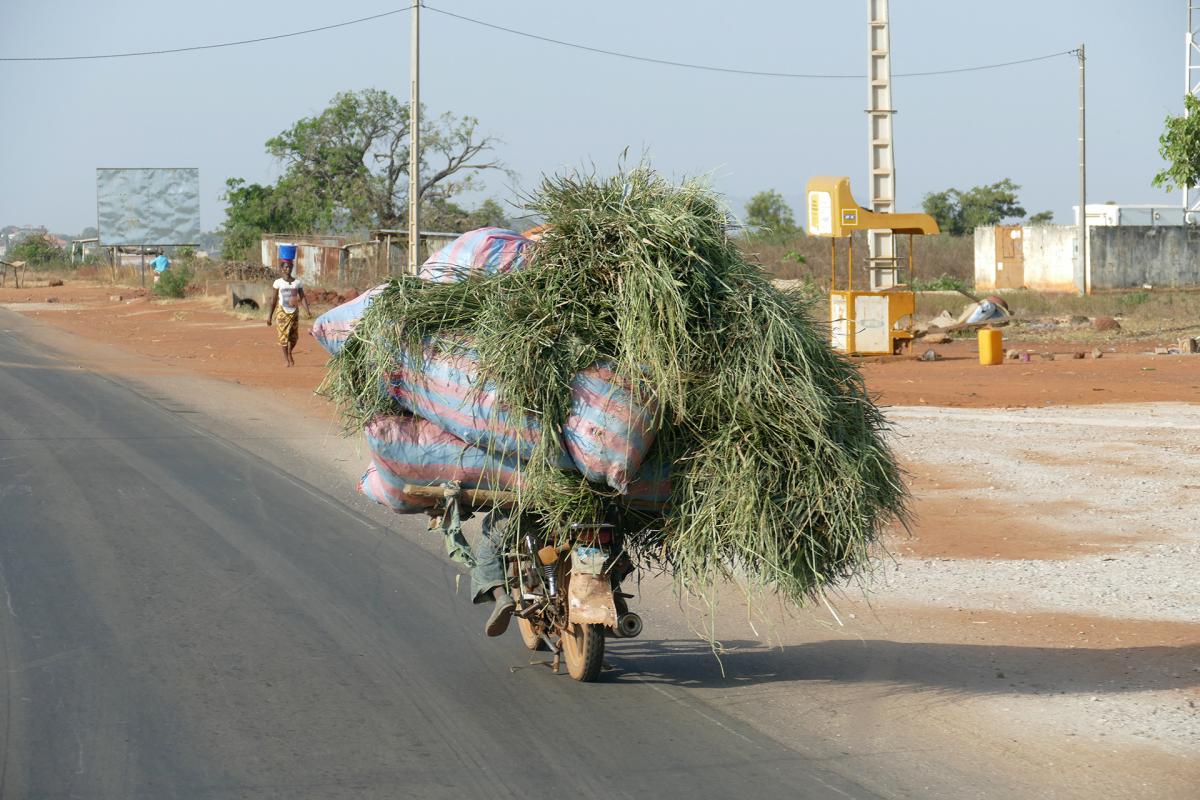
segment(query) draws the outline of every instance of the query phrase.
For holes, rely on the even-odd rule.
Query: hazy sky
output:
[[[866,69],[866,2],[621,0],[598,3],[540,0],[429,0],[422,16],[422,99],[430,111],[474,115],[483,131],[503,139],[497,154],[517,173],[520,188],[534,186],[541,175],[590,162],[609,171],[625,147],[674,177],[707,173],[737,213],[759,189],[777,188],[800,214],[805,181],[814,174],[848,174],[860,202],[866,202],[866,81],[751,77],[640,63],[514,36],[435,13],[431,7],[556,39],[648,57],[759,71],[860,74]],[[279,168],[264,152],[263,142],[303,116],[317,114],[337,91],[377,87],[408,99],[409,17],[406,13],[359,25],[266,43],[161,56],[69,62],[0,62],[0,224],[41,224],[67,234],[95,224],[95,167],[193,166],[200,168],[203,229],[217,228],[224,218],[220,196],[227,176],[273,181]],[[1186,0],[1010,0],[1004,4],[950,0],[892,0],[893,70],[898,73],[991,64],[1087,46],[1089,201],[1180,202],[1149,185],[1161,164],[1156,147],[1164,116],[1182,109]],[[1029,213],[1049,208],[1065,223],[1077,198],[1077,63],[1071,56],[990,71],[894,79],[898,210],[917,210],[926,192],[1011,178],[1022,186],[1021,199]],[[408,0],[211,0],[183,3],[158,0],[2,0],[0,56],[71,55],[180,47],[264,36],[320,26],[403,7]],[[515,195],[507,178],[492,176],[484,194],[505,202]]]

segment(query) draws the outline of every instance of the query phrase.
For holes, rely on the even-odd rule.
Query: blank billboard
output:
[[[97,170],[97,211],[100,245],[176,245],[197,243],[200,234],[199,195],[199,171],[195,168],[101,168]]]

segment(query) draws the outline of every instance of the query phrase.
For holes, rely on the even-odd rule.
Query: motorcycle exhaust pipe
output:
[[[637,614],[630,611],[620,615],[617,620],[616,631],[617,635],[621,638],[633,638],[639,636],[643,629],[643,623],[641,617]]]

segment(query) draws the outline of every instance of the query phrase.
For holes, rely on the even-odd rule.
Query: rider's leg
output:
[[[471,570],[471,579],[473,602],[477,604],[494,602],[495,606],[485,625],[485,631],[488,636],[499,636],[506,631],[516,603],[505,589],[503,557],[508,542],[509,532],[515,529],[515,525],[509,516],[497,511],[493,511],[485,516],[483,523],[483,535],[475,549],[476,566]]]
[[[492,511],[485,516],[482,525],[482,536],[474,549],[476,565],[471,571],[471,587],[474,604],[494,602],[493,591],[497,589],[503,590],[505,583],[503,564],[503,555],[507,542],[507,535],[510,528],[510,518],[502,512]]]

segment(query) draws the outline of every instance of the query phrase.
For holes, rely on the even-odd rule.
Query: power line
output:
[[[293,32],[237,41],[193,46],[159,50],[89,55],[34,57],[0,57],[1,62],[35,62],[91,60],[157,55],[231,47],[276,40],[305,35],[354,25],[402,13],[411,9],[412,5],[373,15],[324,26]]]
[[[923,77],[995,69],[1004,67],[1041,61],[1068,55],[1074,55],[1077,50],[1068,50],[1029,58],[992,64],[921,72],[895,73],[892,77]]]
[[[539,35],[491,23],[446,11],[422,3],[423,8],[442,15],[491,29],[526,38],[570,48],[623,59],[666,66],[737,75],[794,79],[863,79],[865,74],[805,73],[777,72],[732,68],[668,60],[604,49]],[[217,49],[271,41],[321,32],[368,22],[406,12],[413,8],[409,6],[355,19],[299,31],[236,41],[158,50],[86,55],[22,57],[0,57],[0,62],[38,62],[95,60],[147,56]],[[1046,60],[1077,53],[1071,50],[1022,59],[983,65],[918,72],[896,73],[892,77],[925,77],[994,69]]]
[[[864,79],[866,74],[795,73],[763,71],[721,67],[654,58],[598,48],[539,35],[490,23],[439,9],[423,3],[422,7],[433,12],[488,28],[531,39],[589,52],[652,64],[739,75],[800,79]],[[920,72],[896,73],[892,77],[923,77],[993,69],[1045,60],[1071,54],[1076,51],[1063,51],[1029,58],[991,64]]]

